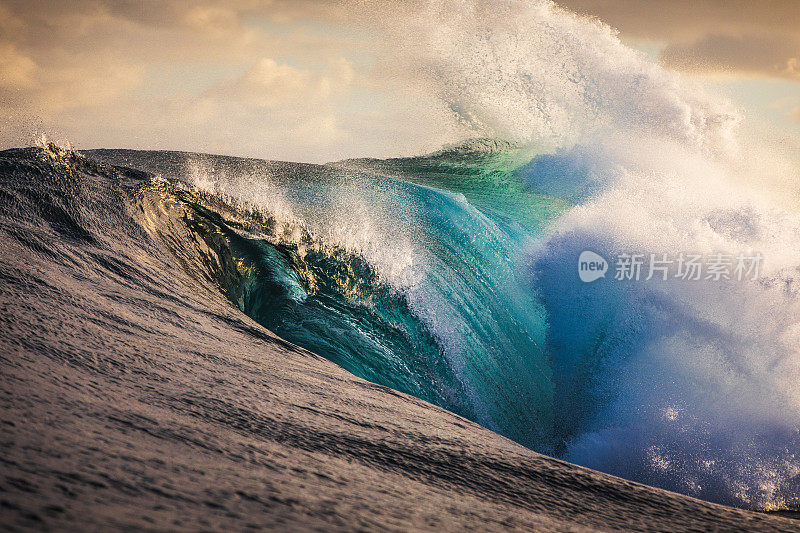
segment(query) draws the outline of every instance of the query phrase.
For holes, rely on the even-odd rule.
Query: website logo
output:
[[[588,250],[581,253],[578,260],[578,274],[581,280],[586,283],[592,282],[602,277],[604,277],[608,269],[608,263],[603,257],[596,253]]]

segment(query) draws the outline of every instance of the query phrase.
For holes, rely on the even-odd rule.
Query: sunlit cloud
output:
[[[329,62],[326,68],[319,73],[278,63],[272,58],[263,58],[237,79],[217,85],[206,93],[205,97],[221,102],[233,100],[267,108],[299,104],[304,106],[320,104],[345,93],[353,81],[354,69],[346,59],[340,58]]]
[[[0,147],[27,145],[43,131],[87,148],[95,146],[200,150],[263,157],[323,161],[354,155],[393,156],[432,150],[472,133],[437,96],[415,62],[418,53],[406,54],[399,47],[422,46],[435,56],[435,43],[418,43],[407,23],[424,7],[436,15],[434,2],[359,0],[234,0],[227,2],[176,0],[77,0],[62,4],[43,0],[0,0],[0,124]],[[745,4],[721,10],[717,2],[680,0],[667,10],[657,1],[564,0],[563,5],[599,16],[620,29],[623,39],[659,42],[662,62],[676,69],[705,74],[798,79],[798,12],[789,1]],[[778,113],[782,117],[799,104],[791,104]]]
[[[0,46],[0,90],[5,91],[11,91],[32,88],[35,83],[34,78],[37,67],[34,61],[29,57],[23,54],[11,43],[2,43]]]
[[[786,35],[745,37],[741,36],[709,35],[689,44],[675,44],[667,46],[661,54],[661,61],[667,66],[680,70],[703,73],[771,77],[800,81],[800,65],[797,60],[800,55],[800,38],[796,39]]]
[[[781,78],[800,81],[800,7],[796,0],[767,0],[756,2],[741,0],[722,2],[715,0],[674,0],[667,3],[657,0],[560,0],[559,3],[569,8],[598,17],[620,31],[623,38],[634,41],[658,42],[662,45],[661,60],[666,66],[694,73],[722,74]]]

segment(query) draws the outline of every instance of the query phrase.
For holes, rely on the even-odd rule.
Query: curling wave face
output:
[[[532,290],[545,310],[547,326],[545,352],[552,363],[554,442],[565,458],[597,469],[707,499],[749,507],[797,506],[800,477],[800,391],[797,378],[800,365],[800,302],[798,298],[800,219],[796,204],[800,179],[797,161],[738,132],[744,116],[729,103],[623,45],[607,25],[564,11],[551,2],[463,2],[442,0],[429,3],[424,17],[412,12],[395,37],[404,44],[410,64],[462,121],[489,135],[513,140],[529,158],[513,173],[536,192],[558,198],[570,204],[528,251]],[[613,257],[620,253],[663,254],[762,254],[765,259],[760,281],[748,283],[682,282],[674,279],[658,283],[581,283],[573,270],[583,249]]]
[[[53,148],[7,153],[4,174],[10,181],[6,221],[12,235],[33,247],[40,241],[85,239],[114,252],[70,259],[41,253],[42,269],[78,268],[138,279],[142,265],[171,261],[200,282],[196,290],[181,283],[169,297],[202,302],[209,281],[242,311],[290,341],[315,351],[362,377],[417,396],[475,420],[534,449],[635,479],[720,501],[755,507],[783,507],[795,504],[797,426],[793,426],[791,376],[770,373],[769,364],[791,364],[763,350],[792,340],[759,330],[736,315],[735,301],[779,309],[768,297],[776,288],[774,278],[755,286],[714,285],[581,283],[576,279],[574,255],[586,244],[605,252],[614,249],[609,228],[576,231],[584,213],[600,208],[598,195],[578,206],[528,190],[525,203],[502,190],[520,191],[534,167],[554,156],[539,156],[530,164],[516,166],[513,146],[499,153],[449,151],[411,160],[363,161],[327,166],[290,164],[176,153],[111,151],[92,153],[93,158],[146,170],[147,175],[96,164],[73,152]],[[795,305],[790,292],[779,286],[783,306]],[[786,325],[793,315],[788,310],[772,319]]]
[[[545,325],[543,310],[528,289],[522,253],[535,233],[509,218],[507,205],[503,215],[488,215],[473,206],[464,195],[362,171],[342,168],[168,153],[123,152],[95,152],[102,158],[163,176],[146,187],[145,227],[163,237],[181,263],[196,277],[213,281],[241,310],[276,333],[335,362],[359,376],[407,392],[465,416],[536,449],[550,449],[552,389],[548,363],[543,349]],[[537,197],[546,215],[559,208],[560,202]],[[499,190],[503,182],[498,171],[486,181]]]

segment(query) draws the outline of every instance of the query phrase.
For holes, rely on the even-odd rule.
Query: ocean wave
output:
[[[608,26],[565,12],[550,2],[440,2],[388,25],[387,36],[402,45],[405,60],[462,121],[489,138],[422,157],[307,165],[169,152],[92,152],[90,156],[119,166],[112,168],[58,147],[4,153],[4,231],[20,245],[39,250],[43,270],[94,269],[141,283],[158,274],[149,265],[171,261],[201,283],[196,287],[180,287],[170,296],[203,303],[207,284],[252,318],[360,375],[443,405],[530,447],[613,474],[722,503],[765,509],[800,506],[800,291],[800,216],[793,202],[797,191],[780,184],[798,182],[797,166],[758,146],[743,146],[736,131],[742,116],[733,107],[623,45]],[[574,267],[585,249],[611,258],[619,254],[761,254],[765,262],[759,280],[731,282],[677,280],[581,283]]]
[[[266,162],[196,155],[112,152],[92,154],[163,176],[183,197],[177,218],[193,228],[167,240],[176,243],[202,243],[203,256],[181,262],[199,272],[195,265],[214,265],[211,273],[194,273],[214,280],[240,309],[275,332],[338,363],[355,374],[429,400],[537,449],[549,449],[552,397],[546,357],[542,351],[545,320],[534,297],[528,291],[517,262],[532,233],[522,225],[510,225],[475,208],[463,195],[351,168]],[[175,215],[166,221],[152,215],[147,220],[157,234],[166,226],[175,227]],[[178,257],[186,256],[185,247],[170,245]],[[165,206],[149,208],[147,213],[162,213]],[[177,202],[173,192],[165,205]]]

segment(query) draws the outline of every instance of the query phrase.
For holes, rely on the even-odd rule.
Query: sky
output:
[[[277,159],[320,162],[358,156],[383,157],[424,153],[480,132],[453,117],[452,109],[413,66],[406,49],[414,35],[398,38],[428,2],[363,0],[234,0],[226,2],[193,2],[186,0],[77,0],[70,2],[31,0],[0,0],[0,148],[30,145],[42,134],[82,149],[105,147],[184,150]],[[620,40],[664,66],[728,98],[747,115],[749,129],[781,137],[791,149],[800,148],[800,0],[727,1],[693,0],[563,0],[559,5],[588,17],[595,17],[617,30]]]

